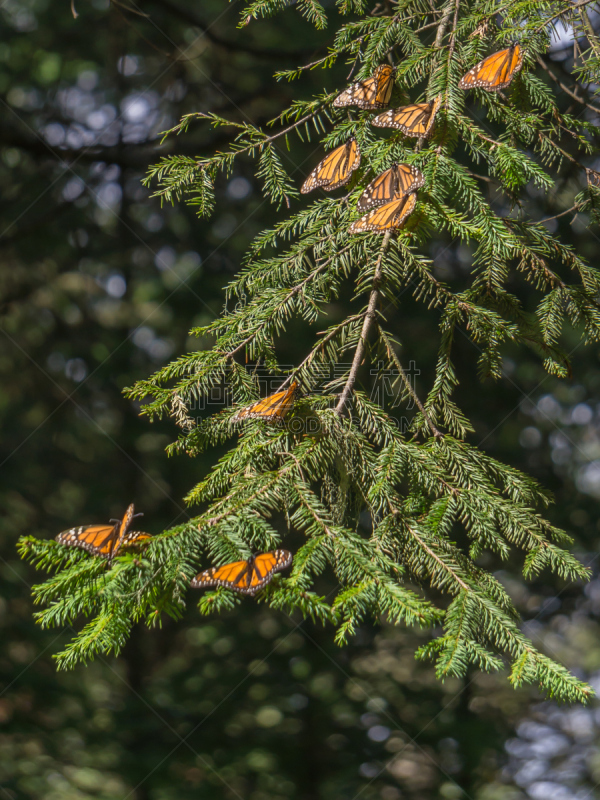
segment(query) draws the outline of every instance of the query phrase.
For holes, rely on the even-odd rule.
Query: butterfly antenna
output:
[[[121,520],[119,519],[114,519],[112,518],[108,521],[111,523],[116,524],[120,524],[121,522]]]
[[[144,512],[139,512],[135,514],[134,514],[132,518],[133,519],[139,517],[144,516]]]

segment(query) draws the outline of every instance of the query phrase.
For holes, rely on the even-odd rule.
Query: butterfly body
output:
[[[194,588],[208,588],[222,586],[230,590],[246,595],[253,596],[272,580],[274,574],[287,568],[292,562],[292,554],[286,550],[276,550],[265,553],[252,555],[249,559],[211,568],[200,573],[190,581],[190,586]]]
[[[298,384],[294,380],[287,389],[277,392],[262,399],[251,405],[240,410],[232,419],[233,422],[238,422],[250,419],[261,419],[273,423],[281,423],[288,411],[292,408],[299,390]]]
[[[399,198],[373,209],[369,213],[352,223],[348,230],[349,234],[368,232],[381,232],[391,229],[400,227],[405,220],[413,211],[416,205],[416,194],[412,193],[403,197]]]
[[[334,100],[333,105],[337,107],[357,106],[362,109],[371,110],[384,108],[389,104],[393,88],[393,81],[394,69],[388,65],[380,65],[371,77],[364,81],[356,82],[346,89]]]
[[[356,140],[352,138],[334,150],[321,160],[305,181],[301,188],[301,193],[305,194],[320,187],[327,191],[331,191],[345,184],[349,181],[352,174],[360,165],[361,155]]]
[[[435,119],[441,103],[441,95],[429,102],[412,104],[387,111],[371,120],[371,124],[377,127],[388,127],[400,130],[407,136],[422,138],[427,138],[431,135]]]
[[[396,164],[378,176],[366,187],[358,201],[357,210],[362,211],[381,206],[391,201],[413,192],[424,185],[424,177],[418,169],[404,164]]]
[[[122,548],[137,544],[151,538],[150,534],[128,530],[135,516],[139,516],[134,513],[134,504],[130,504],[122,519],[113,521],[111,525],[89,525],[79,526],[59,533],[56,538],[58,542],[67,546],[82,548],[93,555],[105,557],[110,563]]]
[[[467,90],[473,88],[480,88],[490,91],[499,91],[510,84],[514,76],[521,68],[523,61],[523,50],[517,42],[509,47],[495,53],[482,60],[465,74],[458,84],[459,88]]]

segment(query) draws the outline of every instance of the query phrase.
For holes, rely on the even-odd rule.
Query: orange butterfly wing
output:
[[[247,593],[253,595],[271,581],[274,574],[287,568],[292,562],[292,554],[286,550],[277,550],[270,552],[258,555],[253,559],[251,576],[248,588]]]
[[[321,186],[325,191],[331,191],[347,183],[350,179],[352,172],[358,169],[361,160],[360,153],[356,140],[353,138],[337,148],[324,158],[310,174],[301,188],[301,193],[307,193]]]
[[[117,555],[117,550],[121,550],[121,549],[140,545],[141,543],[151,539],[153,537],[149,534],[144,532],[129,531],[118,543],[114,550],[113,557]]]
[[[393,91],[393,81],[394,71],[389,65],[383,65],[378,68],[379,74],[375,102],[377,108],[382,108],[388,105]]]
[[[371,120],[371,124],[377,127],[389,127],[401,130],[405,135],[420,138],[426,138],[431,135],[435,118],[441,104],[441,96],[437,96],[433,101],[426,103],[412,104],[385,112]]]
[[[219,567],[213,567],[198,574],[195,578],[190,581],[190,585],[194,588],[207,588],[215,586],[222,586],[239,591],[248,572],[250,564],[246,561],[238,561]]]
[[[284,418],[287,412],[293,407],[298,391],[298,383],[292,382],[289,388],[264,398],[249,406],[240,410],[231,420],[235,422],[247,419],[261,419],[271,422],[281,422]]]
[[[520,70],[523,60],[523,50],[518,43],[510,47],[493,54],[484,59],[464,75],[458,85],[460,89],[482,88],[488,91],[499,91],[510,84],[515,74]]]
[[[138,532],[130,532],[129,528],[134,517],[134,505],[131,504],[123,517],[122,521],[112,525],[91,525],[81,526],[64,531],[57,535],[56,540],[60,543],[68,546],[81,548],[94,555],[104,557],[111,561],[122,547],[128,547],[151,538],[150,534]]]
[[[68,546],[81,548],[92,554],[110,558],[113,551],[114,544],[117,538],[117,525],[86,525],[73,528],[62,532],[57,535],[56,540],[60,543]]]
[[[371,211],[366,215],[362,217],[351,225],[348,232],[352,234],[372,231],[379,232],[394,228],[398,228],[411,213],[414,209],[416,204],[416,194],[413,193],[406,196],[383,205]]]
[[[332,104],[336,107],[357,106],[363,109],[380,109],[388,105],[392,93],[394,69],[388,65],[380,65],[369,79],[353,84],[336,98]]]
[[[219,567],[214,567],[197,575],[189,584],[194,588],[208,588],[216,586],[223,586],[227,589],[248,595],[253,596],[272,580],[273,574],[288,567],[292,561],[292,554],[285,550],[278,550],[254,556],[246,561],[239,561]]]
[[[357,207],[358,211],[365,211],[371,208],[377,207],[413,192],[424,185],[424,178],[422,174],[417,168],[403,164],[397,164],[375,178],[366,188],[358,201]]]
[[[120,549],[136,545],[151,538],[150,534],[140,532],[128,531],[134,517],[134,504],[130,504],[120,524],[119,535],[111,556],[111,559],[115,557]]]

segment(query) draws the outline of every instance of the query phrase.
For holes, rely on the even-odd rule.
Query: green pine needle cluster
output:
[[[466,441],[472,425],[453,397],[458,380],[452,355],[459,330],[478,347],[480,377],[498,378],[507,341],[533,348],[551,374],[565,377],[571,368],[560,341],[566,321],[582,331],[586,342],[600,341],[600,273],[529,215],[524,186],[552,192],[567,166],[588,179],[573,208],[599,219],[600,183],[585,159],[596,147],[597,130],[585,113],[561,114],[555,98],[556,84],[537,66],[547,55],[552,31],[565,22],[588,41],[573,77],[583,84],[600,85],[600,42],[590,24],[586,2],[520,0],[385,1],[369,14],[365,0],[337,0],[338,17],[315,0],[299,0],[292,8],[317,27],[338,25],[333,47],[318,62],[277,74],[278,79],[299,80],[307,69],[328,68],[341,59],[356,68],[353,80],[366,79],[381,62],[396,66],[393,107],[443,96],[432,138],[417,141],[396,133],[386,136],[370,124],[373,112],[333,108],[332,101],[344,86],[283,111],[270,132],[209,114],[191,114],[169,133],[185,135],[190,123],[232,127],[237,135],[228,150],[204,158],[166,157],[149,172],[148,181],[165,202],[185,200],[206,216],[215,209],[214,181],[219,173],[230,174],[237,160],[253,158],[267,199],[290,213],[254,240],[240,272],[226,289],[228,304],[219,319],[193,331],[208,347],[183,355],[126,391],[151,419],[169,415],[182,430],[169,452],[193,455],[229,441],[229,450],[186,498],[194,515],[187,523],[159,534],[140,553],[120,555],[109,570],[103,561],[48,540],[22,539],[22,555],[55,575],[35,589],[41,625],[72,625],[82,614],[90,619],[57,660],[63,668],[102,653],[120,651],[134,622],[159,623],[162,611],[176,618],[193,596],[187,583],[201,569],[286,545],[285,529],[300,540],[289,575],[277,575],[256,599],[288,613],[296,612],[335,627],[337,642],[345,642],[366,619],[433,628],[431,639],[417,656],[434,659],[438,676],[464,676],[470,665],[489,671],[509,666],[512,684],[537,683],[553,697],[584,702],[592,690],[536,649],[520,630],[518,616],[505,589],[476,559],[486,550],[505,560],[522,550],[525,578],[549,570],[567,581],[585,579],[588,571],[564,548],[571,540],[539,514],[550,498],[530,477],[493,459]],[[426,178],[415,211],[394,235],[348,235],[358,198],[372,178],[396,162],[416,166]],[[322,153],[343,143],[354,135],[362,153],[361,165],[344,190],[300,204],[297,178],[288,174],[280,148],[294,149],[294,140],[319,141]],[[390,332],[390,321],[406,288],[439,318],[439,349],[434,378],[426,395],[418,398],[402,364],[402,342]],[[280,365],[276,343],[292,321],[315,324],[350,285],[363,306],[316,334],[313,347],[289,375]],[[237,410],[260,397],[252,364],[303,388],[283,427],[252,419],[241,426],[232,420]],[[471,65],[517,38],[526,53],[523,68],[510,87],[499,93],[459,90],[456,84]],[[402,432],[389,412],[359,389],[356,370],[364,360],[393,371],[400,396],[416,404],[410,431]],[[457,292],[437,277],[422,247],[436,231],[472,247],[473,261],[467,288]],[[225,387],[236,403],[203,420],[189,411],[217,387]],[[198,598],[202,615],[234,608],[241,598],[221,587]],[[242,12],[242,25],[291,7],[289,0],[254,0]],[[526,309],[506,284],[519,271],[538,293],[537,309]],[[313,588],[322,573],[334,576],[335,591],[323,598]],[[348,363],[347,368],[322,385],[323,367]],[[492,181],[499,201],[492,209],[481,188]]]

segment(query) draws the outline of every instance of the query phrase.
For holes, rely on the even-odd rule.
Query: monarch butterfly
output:
[[[301,187],[301,193],[307,193],[316,188],[322,187],[327,191],[331,191],[347,183],[350,179],[352,172],[359,167],[361,158],[356,139],[352,138],[349,141],[337,148],[320,161]]]
[[[523,60],[523,51],[519,44],[515,43],[508,48],[495,53],[484,59],[466,73],[460,81],[458,85],[460,89],[481,88],[490,91],[499,91],[510,84],[515,74],[520,70]]]
[[[249,406],[242,409],[232,418],[234,422],[241,421],[248,419],[262,419],[268,422],[280,423],[293,405],[299,390],[298,384],[294,381],[289,388],[275,393],[264,398]]]
[[[388,65],[382,65],[377,68],[372,76],[364,81],[354,83],[340,94],[333,102],[334,107],[358,106],[363,109],[378,109],[385,108],[389,103],[393,87],[393,79],[394,69]]]
[[[358,201],[357,208],[360,212],[377,207],[411,193],[424,185],[424,177],[418,169],[404,164],[396,164],[375,178],[366,188]]]
[[[121,548],[130,546],[151,538],[150,534],[139,532],[128,531],[134,518],[144,514],[134,514],[134,504],[130,504],[122,520],[110,520],[113,525],[88,525],[76,527],[62,532],[57,535],[56,540],[60,543],[68,546],[81,548],[93,554],[107,558],[110,563]]]
[[[230,590],[243,594],[253,596],[267,584],[271,581],[274,574],[287,568],[292,563],[292,554],[286,550],[277,550],[266,553],[253,555],[247,560],[230,563],[223,566],[210,568],[198,574],[189,584],[194,588],[207,588],[217,586],[223,586]]]
[[[435,118],[441,103],[441,95],[427,103],[412,104],[384,112],[370,121],[374,126],[395,128],[401,130],[405,135],[413,137],[429,137],[432,131]]]
[[[586,167],[586,173],[587,181],[588,185],[591,185],[600,188],[600,173],[595,170]]]
[[[392,228],[398,228],[404,221],[414,210],[416,203],[416,194],[413,193],[387,203],[373,210],[353,223],[348,230],[349,233],[358,233],[370,231],[379,232]]]

